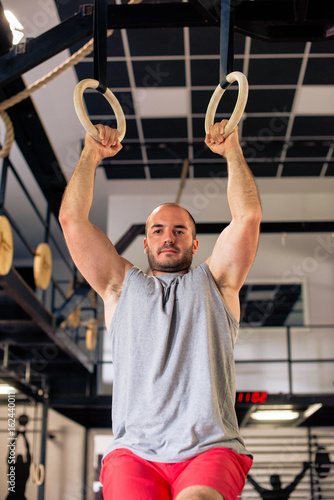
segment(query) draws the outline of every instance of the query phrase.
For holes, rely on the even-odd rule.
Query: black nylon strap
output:
[[[225,90],[232,84],[225,79],[221,81],[220,84],[221,88],[224,90]]]
[[[233,56],[234,34],[234,14],[231,8],[231,0],[221,0],[220,30],[220,51],[221,73],[221,79],[225,79],[226,75],[233,71]]]
[[[105,93],[107,86],[107,16],[108,15],[107,4],[107,0],[95,0],[94,3],[94,79],[98,81],[99,85],[96,89],[102,93]]]

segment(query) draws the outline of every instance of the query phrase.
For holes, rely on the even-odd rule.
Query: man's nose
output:
[[[165,233],[165,243],[170,242],[174,242],[174,234],[172,230],[168,230],[168,228]]]

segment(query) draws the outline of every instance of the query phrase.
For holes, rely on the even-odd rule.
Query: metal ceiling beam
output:
[[[51,391],[50,396],[50,406],[60,413],[77,422],[86,427],[100,427],[111,428],[112,424],[111,420],[110,409],[112,405],[112,397],[103,395],[91,397],[79,397],[65,394],[64,396],[53,396]],[[334,398],[332,394],[314,394],[299,396],[286,394],[272,395],[268,394],[266,404],[271,405],[279,405],[290,404],[304,406],[308,406],[315,403],[323,403],[324,409],[328,408],[331,409],[334,405]],[[237,415],[242,414],[242,426],[246,425],[249,414],[253,404],[241,403],[236,402],[235,405]],[[319,414],[314,416],[318,419],[318,424],[327,426],[328,422]]]
[[[250,405],[247,409],[244,415],[240,418],[239,425],[240,428],[245,427],[249,421],[250,417],[250,416],[253,412],[256,405]]]
[[[261,233],[312,233],[316,232],[325,233],[334,233],[334,221],[305,221],[299,222],[261,222]],[[122,254],[134,240],[137,236],[145,234],[145,224],[133,224],[126,232],[116,244],[115,247],[118,253]],[[197,223],[196,226],[198,234],[219,234],[230,223],[226,222],[220,223]]]
[[[318,24],[310,25],[312,24],[296,24],[276,26],[277,25],[266,25],[262,24],[249,26],[247,22],[239,23],[238,27],[235,27],[235,31],[242,35],[268,42],[294,42],[321,42],[330,40],[334,38],[334,23],[326,25]]]
[[[307,12],[309,5],[309,0],[294,0],[294,8],[296,21],[305,21],[307,17]]]
[[[0,319],[0,328],[4,328],[12,330],[13,329],[19,329],[34,326],[35,323],[30,319]]]
[[[96,408],[105,409],[109,411],[111,406],[112,396],[108,395],[82,396],[65,395],[63,396],[54,396],[51,392],[50,397],[50,402],[52,407],[56,409],[57,408],[70,409],[74,408],[81,409],[92,408],[92,409]]]
[[[75,289],[71,296],[63,303],[61,307],[54,312],[55,319],[57,324],[58,325],[68,317],[76,308],[88,294],[90,292],[91,288],[88,283],[84,282],[79,284]]]
[[[2,383],[12,386],[20,392],[27,396],[29,399],[31,398],[41,403],[44,390],[40,387],[38,387],[32,383],[28,383],[21,379],[17,377],[17,375],[9,370],[8,371],[2,370],[0,375]],[[17,395],[16,403],[19,404],[20,397],[21,396]]]
[[[267,24],[279,26],[296,25],[297,22],[305,23],[307,25],[319,25],[332,23],[334,15],[334,7],[333,2],[328,2],[328,0],[315,0],[307,6],[305,6],[306,0],[298,0],[298,5],[301,11],[304,12],[304,19],[299,21],[296,17],[295,0],[256,0],[254,1],[242,1],[236,6],[235,11],[236,18],[235,19],[236,24],[247,22],[248,26],[263,24]]]
[[[334,14],[334,3],[326,0],[281,0],[268,2],[267,0],[256,0],[251,2],[241,2],[237,7],[235,11],[235,31],[249,37],[261,39],[265,41],[286,42],[325,41],[333,38]]]
[[[137,236],[145,234],[145,224],[135,224],[137,225],[132,225],[128,230],[115,245],[116,251],[120,254],[122,254],[134,240]]]
[[[262,222],[260,230],[263,233],[313,233],[317,232],[330,233],[334,232],[334,221],[305,221],[287,222]],[[227,223],[201,223],[197,225],[198,233],[204,234],[210,234],[214,233],[218,234],[226,227]]]

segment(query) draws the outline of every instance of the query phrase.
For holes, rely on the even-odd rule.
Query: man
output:
[[[122,147],[118,140],[117,131],[98,125],[101,145],[87,135],[83,152],[65,192],[60,212],[60,220],[71,255],[79,270],[104,301],[106,325],[112,340],[114,371],[112,421],[114,438],[104,457],[101,478],[105,500],[222,500],[234,500],[241,494],[252,460],[239,433],[234,407],[235,385],[233,350],[240,318],[239,291],[253,262],[257,250],[261,212],[259,197],[253,176],[244,159],[236,130],[224,141],[223,134],[227,120],[211,126],[205,142],[212,151],[226,158],[228,166],[227,194],[232,220],[219,237],[211,255],[203,264],[190,271],[191,260],[198,248],[193,219],[185,209],[176,204],[164,204],[153,211],[147,221],[144,247],[154,276],[147,276],[118,254],[107,236],[89,222],[89,212],[92,204],[95,171],[102,159],[117,154]]]
[[[271,475],[270,481],[272,488],[271,490],[264,488],[258,484],[252,476],[248,473],[247,480],[252,484],[263,500],[288,500],[291,494],[296,488],[299,483],[304,476],[306,472],[310,467],[310,465],[308,462],[304,462],[302,471],[296,475],[295,479],[287,486],[283,489],[281,483],[280,476],[276,474]]]
[[[29,442],[28,442],[25,431],[17,431],[16,438],[21,434],[25,442],[26,452],[26,460],[24,461],[22,454],[18,454],[14,467],[15,473],[14,471],[15,484],[13,488],[7,488],[11,490],[10,491],[5,500],[26,500],[25,494],[26,484],[29,478],[30,474],[31,459],[30,448]],[[7,480],[10,480],[10,473],[12,469],[13,465],[11,465],[12,461],[9,454],[7,459],[8,467],[8,471]]]

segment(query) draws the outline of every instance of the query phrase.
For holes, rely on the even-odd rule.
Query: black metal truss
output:
[[[58,328],[51,313],[47,310],[39,300],[36,295],[21,277],[13,267],[8,274],[0,277],[0,286],[3,292],[9,295],[34,322],[35,325],[43,331],[60,351],[65,353],[72,360],[79,363],[91,374],[94,370],[94,364],[88,358],[86,353],[60,328]]]

